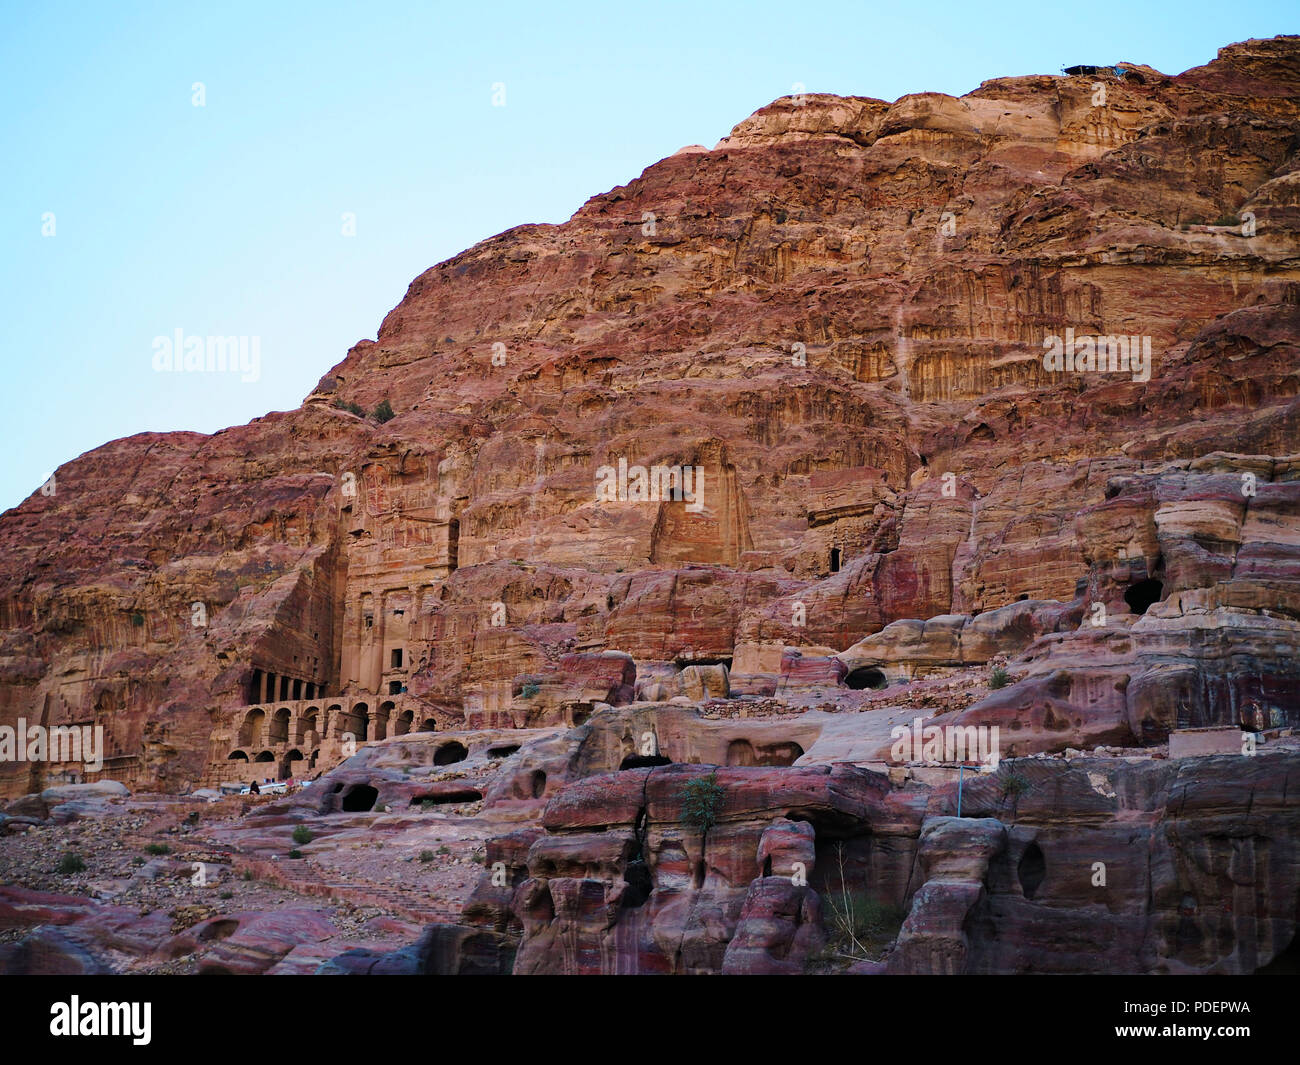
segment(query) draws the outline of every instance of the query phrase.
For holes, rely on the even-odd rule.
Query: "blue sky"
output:
[[[1173,73],[1208,62],[1226,42],[1297,31],[1293,5],[1278,2],[1133,4],[1089,0],[1076,4],[694,2],[645,4],[425,3],[73,3],[0,1],[0,316],[8,407],[1,432],[0,509],[21,502],[56,466],[110,439],[145,430],[213,430],[297,405],[349,346],[374,333],[416,274],[480,240],[522,222],[563,222],[590,196],[622,183],[687,143],[713,144],[746,116],[801,83],[810,91],[893,98],[916,91],[968,92],[990,76],[1058,72],[1063,65],[1133,60]],[[187,334],[259,337],[260,379],[154,371],[154,337]],[[343,236],[343,213],[355,214],[355,236]],[[505,106],[493,106],[493,84],[505,85]],[[204,84],[205,106],[193,106],[195,82]]]

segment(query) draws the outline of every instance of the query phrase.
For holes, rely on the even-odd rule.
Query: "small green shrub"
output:
[[[540,685],[536,683],[526,683],[521,688],[520,693],[520,697],[525,698],[534,698],[540,691]]]
[[[1027,778],[1016,772],[1009,770],[1000,774],[1003,798],[1017,798],[1030,790],[1031,785]]]
[[[377,404],[372,413],[372,417],[381,424],[385,423],[395,417],[395,414],[388,399],[386,398]]]
[[[705,834],[717,823],[717,815],[720,810],[725,790],[717,783],[716,771],[706,776],[692,779],[683,786],[680,793],[683,804],[683,820]]]
[[[167,843],[150,843],[145,848],[146,853],[156,856],[164,855],[170,853],[171,849]]]
[[[422,850],[419,856],[419,861],[423,863],[428,863],[433,861],[435,857],[434,852],[429,850]]]
[[[449,847],[443,845],[438,848],[437,853],[438,855],[443,856],[450,855],[451,851]]]
[[[228,900],[234,897],[234,893],[229,890],[222,890],[219,894],[219,898],[223,900]]]
[[[341,399],[336,399],[334,404],[335,408],[347,411],[359,417],[365,417],[364,409],[354,401],[345,402]]]
[[[293,829],[292,837],[294,844],[303,845],[310,843],[314,839],[314,835],[306,826],[298,825]]]
[[[1011,682],[1011,678],[1009,674],[1003,667],[999,666],[992,671],[989,681],[989,688],[997,690],[1004,687]]]
[[[291,849],[288,853],[288,859],[299,859],[303,858],[302,852],[295,848],[296,849]]]
[[[62,875],[71,875],[83,872],[87,869],[85,862],[79,854],[70,851],[64,853],[57,868],[58,873]]]

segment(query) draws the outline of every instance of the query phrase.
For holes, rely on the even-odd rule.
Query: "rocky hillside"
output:
[[[298,408],[213,434],[144,434],[108,444],[56,470],[55,488],[0,516],[0,722],[103,724],[109,739],[105,777],[172,792],[215,781],[225,759],[289,758],[294,736],[232,735],[245,706],[359,695],[363,739],[395,734],[401,707],[439,729],[577,725],[597,704],[892,685],[896,694],[931,673],[1009,662],[1013,684],[957,706],[964,720],[1012,729],[1019,755],[1093,742],[1149,746],[1179,727],[1229,723],[1261,728],[1300,725],[1300,240],[1300,37],[1231,44],[1210,64],[1172,77],[1129,62],[1077,75],[994,78],[962,98],[920,93],[894,101],[814,95],[776,100],[711,148],[688,147],[587,203],[564,225],[521,225],[419,275],[372,340],[356,344]],[[688,467],[689,497],[639,499],[638,467]],[[49,765],[0,764],[0,793],[20,796],[53,782]],[[388,421],[356,415],[386,400],[397,415]]]

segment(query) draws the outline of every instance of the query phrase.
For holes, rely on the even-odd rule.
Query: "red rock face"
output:
[[[780,99],[744,121],[712,150],[675,154],[585,205],[563,226],[518,226],[424,272],[370,340],[325,374],[301,408],[215,434],[145,434],[108,444],[56,471],[56,488],[0,516],[0,723],[103,725],[109,778],[174,791],[223,778],[246,708],[344,698],[363,703],[364,739],[392,726],[382,701],[400,698],[438,728],[573,725],[600,703],[854,684],[853,667],[880,668],[888,682],[1011,656],[1016,684],[965,713],[1020,730],[1025,753],[1081,742],[1156,743],[1173,727],[1262,715],[1271,725],[1300,724],[1294,662],[1300,564],[1297,355],[1300,335],[1296,140],[1300,38],[1232,44],[1211,64],[1172,78],[1143,66],[1118,76],[994,78],[966,97]],[[0,795],[25,795],[82,766],[0,763]],[[1052,369],[1053,338],[1098,355],[1103,369]],[[381,426],[335,406],[388,399],[397,416]],[[288,766],[291,742],[238,753]],[[1023,599],[1041,608],[981,621]],[[887,625],[926,622],[907,639]],[[795,903],[762,896],[765,911]]]

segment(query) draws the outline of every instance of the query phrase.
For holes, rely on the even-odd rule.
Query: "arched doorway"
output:
[[[315,737],[320,734],[319,719],[319,708],[313,706],[308,708],[299,718],[297,731],[294,742],[300,745],[304,744],[309,745],[315,742]]]
[[[264,732],[266,713],[260,708],[253,708],[246,714],[239,733],[238,742],[239,747],[252,747],[262,745]]]

